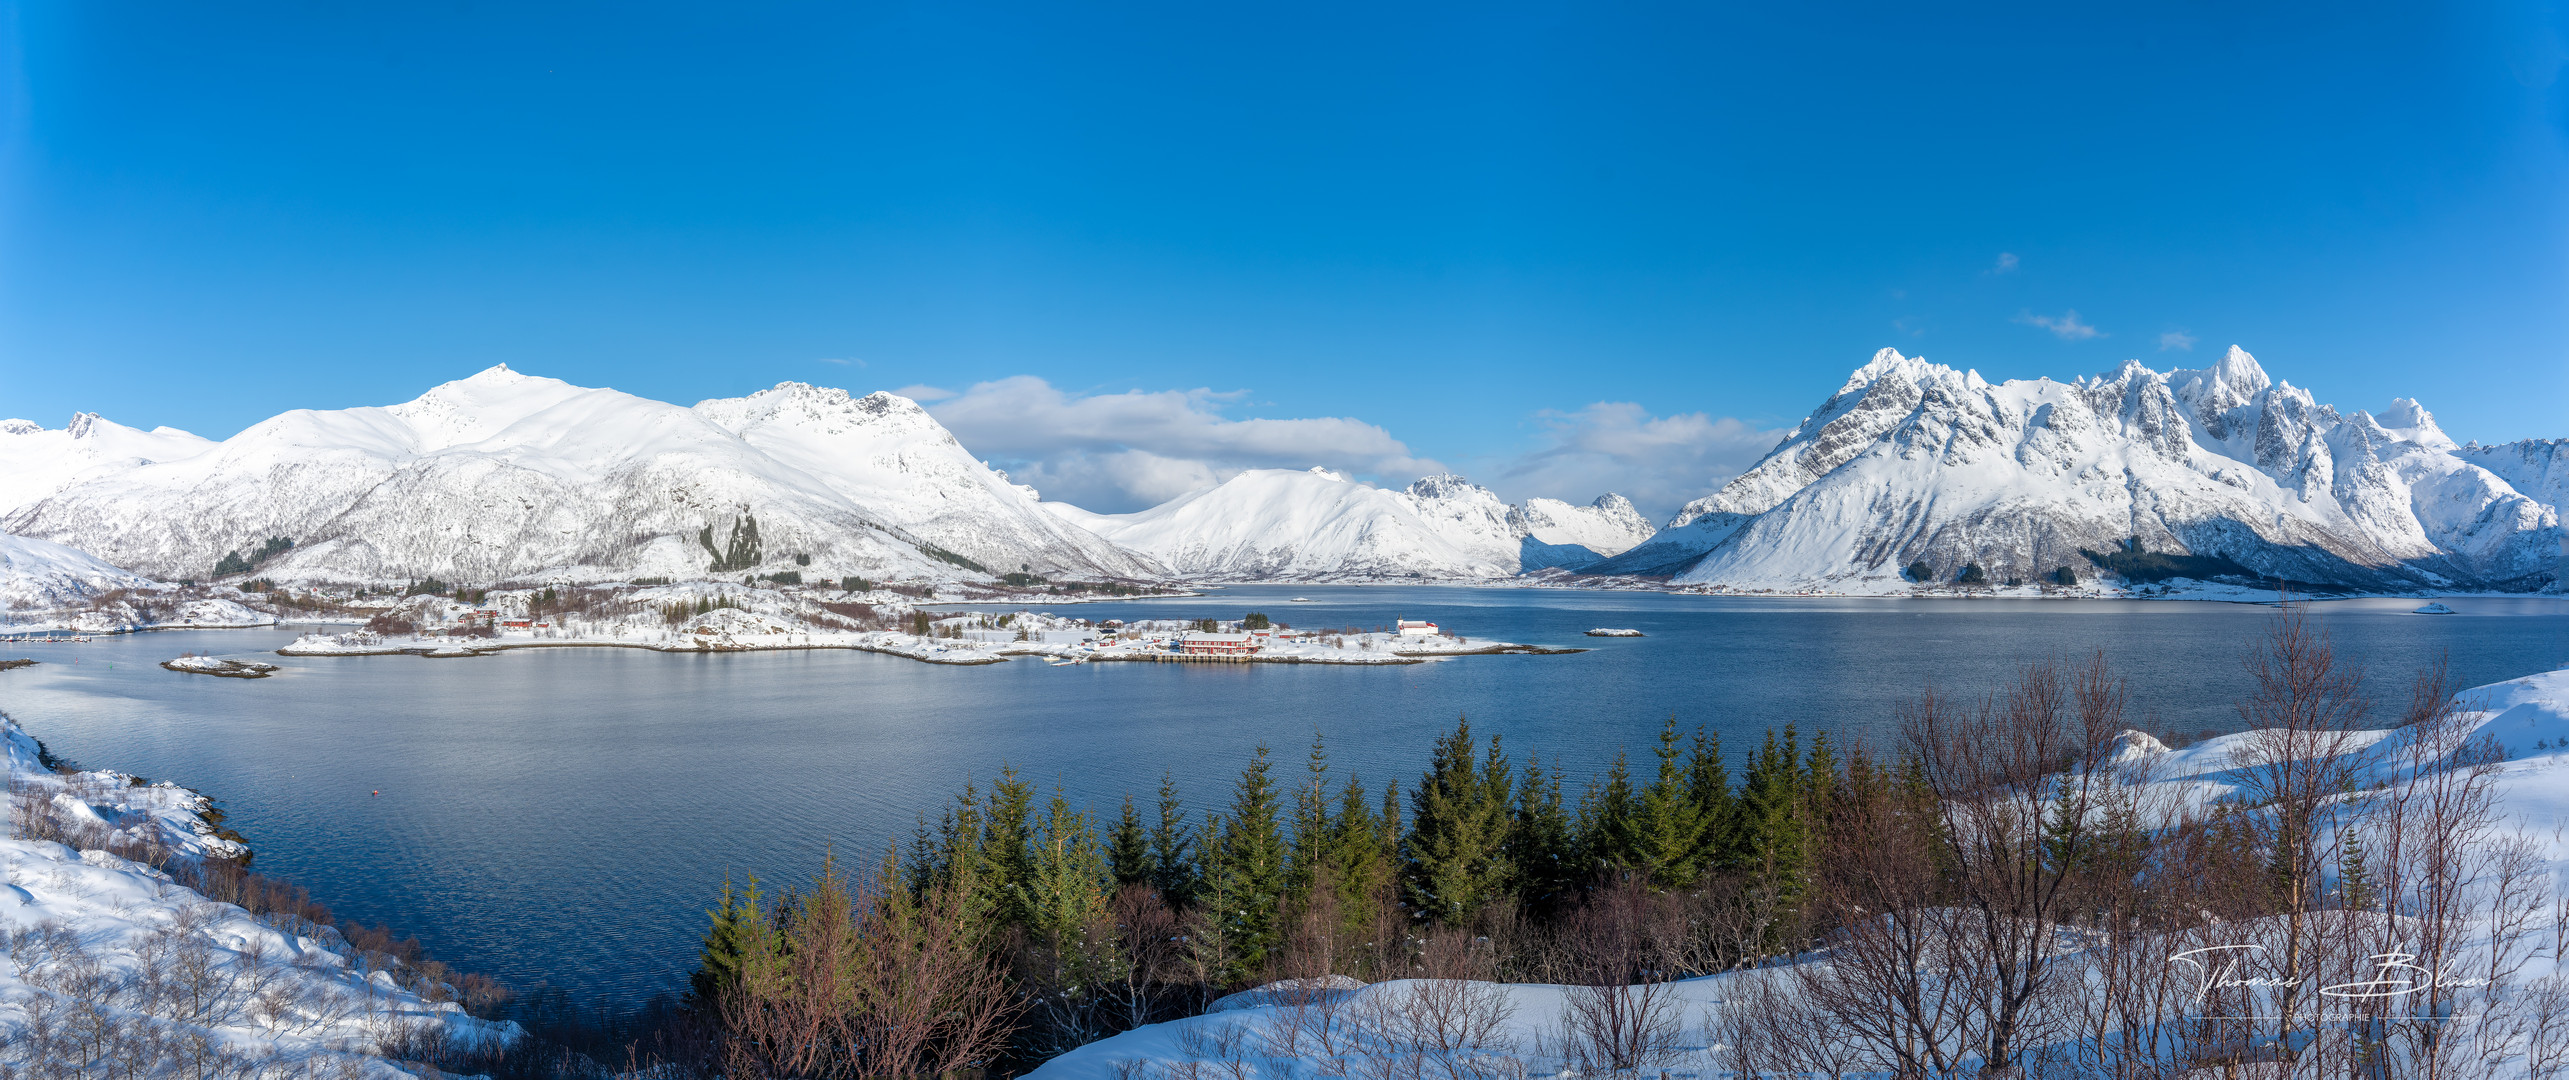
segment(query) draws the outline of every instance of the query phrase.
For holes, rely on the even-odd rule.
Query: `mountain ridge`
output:
[[[296,544],[259,572],[276,580],[382,582],[432,577],[485,582],[521,578],[700,577],[725,560],[698,539],[755,520],[761,540],[756,560],[720,571],[944,579],[1026,572],[1048,577],[1159,579],[1166,570],[1038,510],[1034,494],[976,460],[914,402],[882,391],[862,397],[797,383],[688,407],[516,372],[500,364],[392,406],[282,412],[224,441],[160,439],[166,458],[93,449],[89,440],[102,430],[140,446],[128,427],[49,431],[23,421],[0,427],[0,473],[37,477],[7,490],[0,530],[60,542],[146,575],[175,580],[205,577],[218,556],[280,535]]]
[[[1513,505],[1457,474],[1432,474],[1398,490],[1373,487],[1324,468],[1248,470],[1216,485],[1136,513],[1104,516],[1053,502],[1043,505],[1109,540],[1149,555],[1185,577],[1222,581],[1488,580],[1548,567],[1582,567],[1639,542],[1653,530],[1627,500],[1610,493],[1585,507],[1547,498]]]
[[[2482,459],[2554,485],[2569,473],[2563,451],[2459,448],[2415,400],[2397,399],[2383,414],[2343,413],[2274,378],[2236,345],[2210,368],[2157,372],[2133,359],[2113,371],[2067,383],[2043,379],[1992,384],[1971,372],[1882,349],[1753,466],[1712,495],[1686,504],[1657,537],[1587,572],[1667,578],[1673,584],[1733,588],[1883,592],[1957,583],[1975,565],[1988,583],[2030,583],[2062,572],[2093,577],[2103,556],[2121,549],[2229,561],[2257,576],[2362,591],[2470,588],[2522,591],[2558,584],[2561,536],[2559,507],[2519,491]]]

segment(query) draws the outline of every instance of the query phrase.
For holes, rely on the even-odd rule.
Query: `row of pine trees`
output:
[[[1559,926],[1602,887],[1720,895],[1754,912],[1754,932],[1720,951],[1722,965],[1787,951],[1799,940],[1794,914],[1831,821],[1861,805],[1914,789],[1915,778],[1786,727],[1768,734],[1734,771],[1716,733],[1682,732],[1672,717],[1642,761],[1622,757],[1572,795],[1560,767],[1510,758],[1498,738],[1481,739],[1465,719],[1436,741],[1428,769],[1406,788],[1340,775],[1317,737],[1300,769],[1283,771],[1265,746],[1253,752],[1221,805],[1197,815],[1171,778],[1150,798],[1125,797],[1116,813],[1096,814],[1006,768],[987,788],[970,784],[883,865],[880,887],[903,894],[884,911],[925,906],[953,912],[952,929],[988,958],[1029,1012],[1015,1051],[1029,1061],[1132,1025],[1189,1013],[1217,995],[1276,978],[1342,974],[1370,980],[1418,974],[1427,942],[1441,934],[1473,941],[1495,919],[1520,928]],[[699,1001],[720,1000],[749,955],[788,955],[810,896],[763,896],[754,881],[747,891],[724,891],[695,981]]]

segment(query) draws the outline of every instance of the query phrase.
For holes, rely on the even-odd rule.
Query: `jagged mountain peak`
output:
[[[1654,540],[1597,568],[1601,572],[1677,575],[1682,581],[1754,587],[1906,590],[1915,564],[1945,575],[1974,564],[1995,582],[2094,571],[2088,551],[2110,552],[2135,539],[2151,552],[2201,557],[2204,566],[2353,588],[2537,587],[2558,573],[2559,507],[2518,491],[2497,473],[2466,460],[2415,401],[2400,399],[2382,416],[2344,416],[2303,389],[2270,377],[2245,350],[2235,347],[2209,369],[2160,373],[2136,360],[2066,385],[2038,379],[1988,385],[1944,367],[1882,351],[1757,463],[1715,494],[1688,504]],[[2548,456],[2527,450],[2506,467],[2528,477],[2551,475]]]
[[[1495,501],[1495,494],[1460,475],[1451,473],[1442,473],[1419,478],[1406,488],[1408,494],[1421,499],[1446,499],[1485,496]]]

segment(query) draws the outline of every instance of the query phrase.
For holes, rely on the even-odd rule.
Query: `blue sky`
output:
[[[74,409],[223,436],[284,408],[393,403],[492,363],[686,403],[794,379],[859,389],[920,387],[971,445],[1060,497],[1125,510],[1243,465],[1330,464],[1401,482],[1425,467],[1456,467],[1514,497],[1633,490],[1655,514],[1718,483],[1883,345],[2005,378],[2207,363],[2236,341],[2275,373],[2349,409],[2420,396],[2458,439],[2569,435],[2569,103],[2556,5],[2022,5],[915,5],[242,5],[4,2],[7,129],[0,151],[0,412],[59,426]]]

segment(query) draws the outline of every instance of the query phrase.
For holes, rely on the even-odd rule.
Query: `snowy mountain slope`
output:
[[[485,582],[544,575],[591,579],[637,575],[689,577],[792,569],[818,577],[951,578],[968,574],[961,559],[990,569],[1088,578],[1157,576],[1153,564],[1064,526],[1038,508],[1034,497],[980,464],[911,401],[882,393],[860,399],[790,383],[748,398],[710,400],[692,408],[515,373],[500,365],[392,407],[284,413],[192,455],[91,472],[0,517],[10,531],[71,543],[123,565],[166,578],[203,578],[221,555],[285,536],[295,547],[258,571],[281,580],[395,581],[423,577]],[[7,445],[50,433],[0,434],[0,455],[42,456],[43,446]]]
[[[76,549],[32,538],[0,534],[0,634],[43,632],[119,633],[157,628],[238,627],[274,624],[275,616],[243,605],[238,590],[177,587],[130,573]]]
[[[62,430],[49,430],[24,419],[0,419],[0,514],[58,491],[82,477],[123,470],[140,463],[190,457],[215,445],[209,440],[175,428],[162,427],[146,432],[108,421],[92,413],[78,413]]]
[[[2569,439],[2529,439],[2494,445],[2469,444],[2459,449],[2456,456],[2498,476],[2518,491],[2564,513],[2569,513]]]
[[[1039,494],[974,459],[949,432],[912,400],[881,391],[853,399],[846,391],[789,382],[744,398],[709,400],[695,409],[771,457],[822,479],[835,493],[897,528],[978,560],[998,574],[1013,570],[1136,578],[1163,576],[1165,570],[1039,508]],[[1035,567],[1023,552],[1052,552],[1051,571]]]
[[[1453,474],[1426,477],[1399,491],[1376,488],[1317,467],[1309,471],[1252,470],[1218,485],[1130,515],[1098,515],[1056,503],[1044,504],[1062,517],[1121,545],[1148,554],[1182,575],[1222,580],[1445,579],[1491,579],[1549,566],[1582,566],[1639,541],[1649,527],[1622,497],[1609,494],[1587,508],[1547,499],[1512,507],[1487,490]]]
[[[1585,507],[1547,498],[1532,498],[1511,510],[1510,523],[1522,533],[1546,545],[1578,545],[1603,556],[1617,555],[1649,539],[1657,530],[1625,497],[1609,492]]]
[[[110,590],[148,588],[157,584],[76,549],[37,539],[0,534],[0,610],[49,610],[65,608]]]
[[[2145,552],[2223,560],[2250,575],[2359,589],[2539,588],[2555,574],[2561,534],[2559,510],[2521,492],[2452,442],[2416,402],[2401,400],[2383,414],[2343,414],[2268,376],[2249,354],[2234,347],[2211,369],[2159,373],[2131,361],[2118,371],[2066,384],[2040,380],[1991,384],[1970,373],[1883,350],[1762,460],[1714,495],[1687,505],[1660,535],[1589,572],[1670,576],[1680,583],[1756,588],[1898,591],[1912,587],[1902,568],[1923,560],[1936,584],[1977,563],[1993,583],[2043,579],[2064,566],[2092,575],[2088,551],[2112,552],[2131,539]]]

